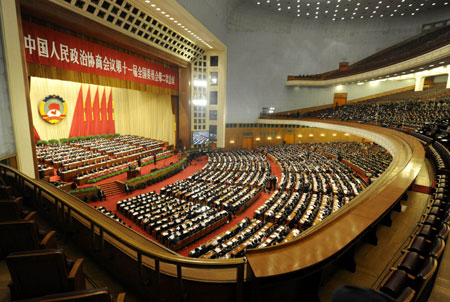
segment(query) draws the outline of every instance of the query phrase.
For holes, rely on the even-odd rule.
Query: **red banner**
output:
[[[161,65],[144,60],[97,44],[32,23],[23,21],[23,25],[24,43],[27,63],[28,62],[52,66],[64,69],[93,74],[125,80],[138,82],[150,85],[178,90],[178,73],[176,69],[167,68]]]

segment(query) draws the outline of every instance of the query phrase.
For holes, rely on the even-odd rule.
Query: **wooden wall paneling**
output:
[[[359,142],[368,141],[363,138],[353,135],[332,130],[316,128],[271,128],[259,127],[257,128],[226,128],[225,140],[225,149],[228,150],[240,148],[244,147],[244,139],[243,132],[252,133],[252,144],[253,148],[258,146],[281,145],[284,141],[288,144],[292,142],[293,144],[302,143],[327,142]],[[261,133],[270,133],[271,131],[275,135],[267,136],[262,136]],[[287,131],[291,131],[294,130],[294,133],[287,133]],[[234,144],[229,142],[234,141]]]

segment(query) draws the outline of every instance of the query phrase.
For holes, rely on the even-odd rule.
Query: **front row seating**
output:
[[[74,291],[58,294],[48,295],[38,298],[29,299],[25,300],[21,300],[20,302],[125,302],[125,293],[121,293],[117,296],[117,300],[113,298],[108,288],[100,288],[98,289],[90,289],[86,290]]]
[[[8,255],[7,260],[7,264],[12,280],[9,285],[12,299],[20,299],[44,296],[45,295],[85,289],[85,278],[82,270],[83,258],[78,259],[71,265],[64,255],[62,250],[53,249],[47,250],[38,250],[26,252],[19,252]]]
[[[23,251],[28,251],[42,249],[57,249],[56,240],[56,235],[55,231],[51,231],[44,235],[39,234],[38,226],[36,222],[32,220],[20,220],[14,221],[0,222],[0,259],[4,259],[9,253]]]

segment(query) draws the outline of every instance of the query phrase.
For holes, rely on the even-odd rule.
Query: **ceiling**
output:
[[[245,2],[250,3],[256,8],[268,10],[278,14],[298,18],[314,20],[330,20],[334,21],[364,19],[377,18],[389,18],[409,16],[415,16],[435,10],[450,7],[450,0],[314,0],[242,0]]]

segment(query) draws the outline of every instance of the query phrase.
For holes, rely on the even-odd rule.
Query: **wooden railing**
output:
[[[135,260],[140,283],[145,285],[144,268],[152,269],[153,279],[157,281],[152,283],[152,293],[158,297],[162,296],[160,280],[164,274],[176,278],[176,287],[181,300],[184,294],[184,280],[193,280],[208,283],[216,283],[220,282],[235,284],[235,301],[243,301],[243,287],[247,262],[245,258],[241,258],[225,260],[199,260],[181,256],[172,251],[111,219],[80,200],[46,183],[33,179],[18,171],[8,166],[0,165],[0,175],[18,191],[29,199],[40,214],[53,216],[53,220],[60,228],[65,233],[72,228],[81,226],[74,223],[75,220],[87,227],[90,234],[88,246],[101,256],[106,243],[120,246],[121,250]],[[176,266],[176,271],[170,269],[170,265]],[[207,273],[214,269],[214,274]],[[223,275],[219,271],[224,271]],[[230,271],[234,271],[234,275]]]

